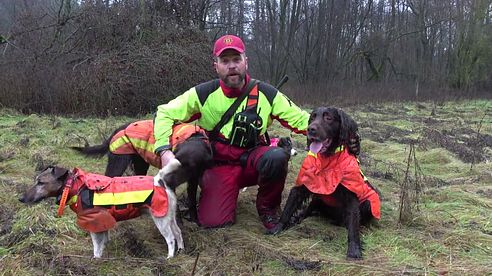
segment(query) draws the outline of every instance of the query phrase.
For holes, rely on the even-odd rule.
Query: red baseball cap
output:
[[[214,47],[213,53],[216,57],[220,56],[223,52],[224,51],[228,49],[232,49],[235,50],[240,53],[244,53],[245,51],[245,46],[243,42],[239,37],[232,35],[225,35],[221,37],[215,42]]]

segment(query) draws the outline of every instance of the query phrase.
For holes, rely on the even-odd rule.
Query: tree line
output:
[[[252,0],[248,1],[178,0],[1,0],[0,6],[0,102],[2,106],[15,108],[25,112],[36,112],[107,115],[112,114],[132,115],[152,112],[157,104],[167,101],[195,84],[214,77],[211,54],[213,41],[224,33],[236,34],[246,40],[250,71],[254,77],[275,83],[286,73],[292,78],[285,89],[288,95],[305,104],[320,102],[340,104],[373,100],[431,99],[437,97],[492,96],[492,0]]]

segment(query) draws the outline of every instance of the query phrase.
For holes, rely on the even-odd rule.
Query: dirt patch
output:
[[[6,161],[11,159],[16,155],[16,151],[14,149],[10,148],[11,149],[3,148],[1,149],[0,150],[0,162]]]
[[[455,183],[449,182],[437,177],[431,176],[424,176],[424,186],[427,187],[436,187],[438,188],[447,186],[452,185],[458,185],[462,184],[461,182],[457,183]]]
[[[475,163],[484,161],[488,158],[484,153],[484,146],[486,146],[488,141],[488,135],[483,135],[475,134],[478,136],[470,135],[463,135],[464,132],[470,133],[470,130],[462,131],[464,130],[450,130],[452,131],[444,130],[440,131],[432,128],[425,128],[423,137],[426,137],[426,140],[455,154],[457,158],[458,158],[464,162],[471,163]]]
[[[481,189],[476,192],[476,193],[490,199],[492,199],[492,189],[487,189],[483,190]]]
[[[296,227],[296,232],[299,237],[309,239],[318,236],[319,232],[319,230],[314,229],[307,226],[305,222],[304,224],[301,224]]]
[[[364,152],[360,152],[359,159],[362,165],[363,169],[363,173],[371,178],[375,178],[393,181],[397,181],[399,178],[402,171],[395,165],[391,163],[380,160],[376,160],[371,156]]]
[[[261,263],[269,259],[274,260],[278,260],[284,263],[289,267],[297,271],[318,271],[322,268],[322,264],[319,260],[315,261],[308,260],[291,255],[285,252],[279,251],[272,248],[265,247],[261,246],[257,246],[249,249],[254,251],[248,255],[250,259],[249,262],[255,264],[252,268],[252,272],[261,272],[262,268]]]
[[[58,234],[56,230],[52,229],[48,229],[40,225],[36,225],[30,228],[14,233],[10,233],[5,236],[5,242],[7,246],[13,246],[20,243],[33,235],[38,234],[43,237],[54,238]],[[44,241],[42,241],[38,244],[32,243],[27,247],[20,250],[25,253],[27,252],[34,251],[32,252],[38,251],[42,252],[46,249]]]
[[[124,243],[124,247],[127,251],[129,255],[133,257],[144,258],[152,256],[150,251],[145,245],[142,239],[135,233],[139,232],[128,225],[125,225],[119,228],[123,230],[121,235],[123,236]]]
[[[153,264],[154,268],[152,268],[152,271],[153,275],[178,275],[180,274],[175,272],[177,271],[180,271],[180,267],[176,265],[170,264],[166,262],[164,262],[157,264]]]
[[[322,265],[320,261],[310,261],[302,259],[298,259],[291,257],[285,256],[284,255],[283,260],[288,266],[297,271],[318,271],[320,270]]]
[[[483,147],[487,146],[488,147],[492,147],[492,136],[487,134],[481,133],[469,128],[464,128],[460,129],[454,130],[455,135],[456,135],[466,142],[468,146],[473,146],[477,145]]]
[[[403,106],[392,106],[376,105],[372,104],[370,105],[365,105],[357,109],[357,111],[361,111],[367,113],[371,113],[385,115],[391,115],[391,117],[399,115],[405,115],[407,111],[408,112],[411,110]]]
[[[431,117],[428,117],[423,120],[423,122],[428,126],[432,126],[439,125],[443,122],[439,120]]]
[[[384,171],[370,171],[366,170],[365,173],[366,174],[372,178],[376,178],[388,180],[395,180],[394,175],[392,172],[388,171],[382,172]]]
[[[61,256],[53,259],[50,264],[50,268],[52,269],[54,275],[96,275],[97,271],[95,267],[88,264],[80,261],[80,259],[69,256]]]
[[[383,143],[389,141],[395,141],[399,143],[408,144],[416,140],[406,137],[410,135],[414,132],[389,125],[374,123],[370,123],[364,122],[360,124],[361,132],[362,139],[368,139],[379,143]]]
[[[4,236],[11,232],[12,227],[13,223],[13,218],[16,212],[12,209],[7,207],[8,206],[1,205],[0,212],[0,237],[6,237]],[[3,244],[3,239],[0,239],[0,244]]]

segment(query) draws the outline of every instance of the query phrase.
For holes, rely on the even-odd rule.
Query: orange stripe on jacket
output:
[[[304,160],[296,181],[297,186],[305,185],[312,193],[323,195],[323,201],[331,206],[335,203],[330,195],[334,192],[338,185],[341,184],[356,195],[360,203],[369,200],[373,217],[380,219],[380,201],[379,196],[375,190],[365,182],[357,160],[355,156],[349,154],[346,149],[327,157],[320,154],[315,155],[310,153]]]
[[[249,94],[248,100],[247,103],[247,107],[249,108],[255,105],[257,105],[258,101],[258,85],[255,85]]]

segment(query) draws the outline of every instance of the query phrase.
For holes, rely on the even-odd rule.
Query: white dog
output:
[[[143,213],[149,213],[160,232],[165,239],[168,246],[168,258],[174,257],[176,243],[179,250],[183,249],[184,245],[181,231],[176,222],[177,200],[174,191],[167,186],[164,181],[164,175],[174,171],[182,165],[178,162],[171,162],[159,171],[155,177],[145,176],[116,177],[112,178],[101,175],[86,173],[76,168],[71,171],[60,167],[50,166],[40,173],[35,180],[35,185],[25,192],[19,200],[24,203],[36,203],[45,198],[61,196],[59,203],[58,215],[62,216],[65,205],[70,205],[71,209],[77,214],[77,224],[89,232],[93,243],[94,258],[101,258],[106,243],[109,239],[108,230],[114,227],[117,221],[129,219],[136,217]],[[126,195],[134,193],[131,197],[118,197],[119,193]]]

